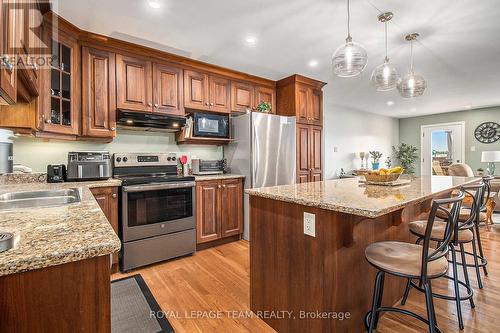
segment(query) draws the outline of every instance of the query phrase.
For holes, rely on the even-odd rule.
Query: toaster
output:
[[[192,159],[192,166],[193,174],[196,175],[204,175],[223,174],[224,172],[224,164],[225,166],[224,160],[208,160],[196,159]]]
[[[110,152],[100,151],[82,151],[78,152],[68,152],[67,177],[68,182],[69,181],[98,180],[109,179],[112,175],[112,169],[110,156]]]

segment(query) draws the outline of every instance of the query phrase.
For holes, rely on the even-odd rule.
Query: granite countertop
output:
[[[3,175],[0,180],[0,184],[9,184],[0,186],[0,193],[68,188],[80,188],[81,202],[62,206],[39,208],[19,209],[0,212],[0,231],[15,233],[15,247],[0,254],[0,276],[53,266],[99,256],[112,254],[120,250],[121,244],[119,239],[91,193],[90,188],[98,187],[117,186],[121,185],[120,181],[113,179],[103,181],[81,182],[73,182],[53,184],[42,183],[43,176],[32,176],[34,181],[29,183],[19,183],[27,177],[11,176],[7,181]]]
[[[218,180],[221,179],[232,179],[245,178],[245,176],[237,174],[220,174],[216,175],[195,175],[195,180],[198,181]]]
[[[397,210],[410,203],[417,203],[439,194],[459,187],[464,184],[471,183],[481,178],[476,178],[441,176],[424,176],[415,178],[408,184],[395,187],[363,184],[359,182],[360,178],[341,179],[310,183],[288,185],[246,190],[249,195],[257,196],[276,200],[288,202],[361,216],[375,218]]]

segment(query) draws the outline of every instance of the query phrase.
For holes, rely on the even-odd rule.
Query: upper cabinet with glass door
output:
[[[80,89],[78,85],[80,81],[79,64],[79,51],[76,40],[65,35],[63,31],[59,30],[57,34],[49,33],[45,41],[50,43],[52,51],[52,60],[50,68],[50,72],[44,86],[44,107],[42,111],[42,130],[46,132],[71,135],[78,135],[80,127]]]

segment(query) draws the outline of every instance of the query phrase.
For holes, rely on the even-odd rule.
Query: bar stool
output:
[[[492,176],[485,176],[482,181],[484,186],[481,190],[480,197],[477,196],[473,189],[469,195],[473,198],[473,203],[471,207],[467,208],[462,208],[459,218],[459,221],[467,221],[475,210],[474,229],[473,227],[474,240],[472,243],[472,252],[461,250],[465,255],[472,256],[474,263],[468,264],[464,259],[456,264],[463,266],[470,267],[475,268],[478,286],[481,290],[484,287],[482,281],[480,270],[482,266],[485,276],[488,276],[487,265],[488,263],[485,257],[482,246],[479,226],[481,222],[486,221],[486,214],[488,199],[491,193],[491,186],[490,181],[495,178]],[[441,212],[436,215],[441,218],[447,218]]]
[[[464,244],[470,243],[474,246],[475,239],[474,234],[475,223],[479,205],[479,201],[484,192],[485,184],[481,183],[462,187],[461,193],[470,195],[473,200],[471,208],[468,217],[465,221],[460,221],[463,209],[460,210],[459,218],[455,230],[453,241],[449,245],[451,253],[451,260],[447,260],[452,264],[453,276],[445,275],[443,277],[453,281],[455,296],[450,296],[437,293],[433,293],[434,297],[451,301],[455,300],[460,331],[464,328],[460,302],[469,300],[471,307],[475,307],[473,299],[473,291],[471,287],[466,264],[462,266],[464,275],[465,283],[459,280],[458,275],[458,264],[456,252],[456,246],[458,246],[462,262],[466,262]],[[418,237],[416,243],[417,245],[425,238],[428,221],[415,221],[409,223],[409,228],[411,233]],[[430,238],[434,241],[438,242],[442,239],[447,222],[443,221],[436,221],[433,226]],[[404,295],[400,304],[405,305],[407,298],[412,287],[422,291],[411,279],[408,279]],[[462,296],[460,294],[460,285],[467,289],[467,294]],[[473,251],[477,254],[476,250]]]
[[[380,242],[372,244],[366,248],[365,253],[366,260],[379,271],[376,276],[371,310],[365,315],[365,327],[371,333],[377,327],[381,312],[395,312],[413,317],[427,324],[431,333],[442,333],[438,327],[433,302],[433,296],[431,284],[431,280],[444,276],[448,271],[448,262],[446,258],[450,248],[449,244],[453,241],[454,230],[456,229],[459,214],[464,194],[460,192],[456,197],[451,198],[434,200],[428,220],[424,238],[423,245],[392,241]],[[393,307],[383,307],[382,303],[385,273],[399,277],[418,280],[418,285],[425,293],[427,313],[427,319],[413,312],[404,309]],[[446,212],[447,218],[442,236],[436,249],[430,247],[432,229],[436,219],[437,210]]]

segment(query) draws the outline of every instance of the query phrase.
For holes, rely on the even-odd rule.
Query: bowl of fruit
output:
[[[366,180],[366,181],[373,182],[392,182],[397,181],[400,177],[404,170],[402,167],[399,166],[394,168],[389,169],[385,169],[383,168],[379,170],[370,171],[366,174],[364,176]]]

